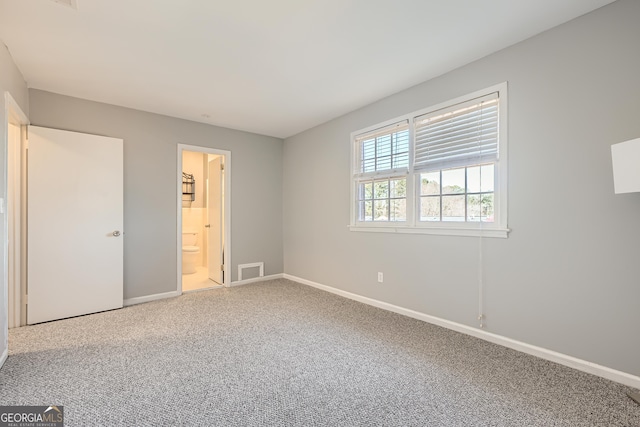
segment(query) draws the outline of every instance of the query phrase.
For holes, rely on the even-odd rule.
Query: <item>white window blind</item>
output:
[[[466,165],[470,163],[490,162],[498,160],[499,100],[498,91],[494,93],[414,118],[415,132],[414,161],[414,169],[423,171],[436,170]]]
[[[401,122],[360,135],[356,136],[355,140],[359,148],[359,152],[357,169],[360,176],[374,175],[382,171],[387,172],[399,169],[407,169],[409,164],[409,121],[406,120]]]

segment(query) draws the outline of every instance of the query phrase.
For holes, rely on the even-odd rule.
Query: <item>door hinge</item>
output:
[[[24,305],[28,305],[28,294],[24,294],[22,300],[22,304]]]
[[[223,271],[224,271],[224,265],[223,263],[220,267],[220,270]]]
[[[220,164],[220,168],[223,172],[225,169],[224,164]]]

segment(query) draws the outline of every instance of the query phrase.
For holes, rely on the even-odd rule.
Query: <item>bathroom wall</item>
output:
[[[201,208],[206,208],[206,179],[203,164],[205,158],[206,160],[206,154],[195,152],[184,151],[183,154],[183,165],[182,172],[194,175],[195,183],[195,190],[196,192],[194,201],[190,203],[185,202],[182,207]]]
[[[198,265],[206,266],[206,238],[204,224],[206,223],[207,215],[207,208],[196,208],[182,207],[182,228],[183,232],[190,232],[194,231],[198,233],[197,244],[200,248],[200,259]]]
[[[208,241],[207,230],[204,225],[208,223],[207,195],[208,169],[210,161],[221,156],[197,152],[183,151],[183,172],[193,175],[196,182],[195,199],[193,202],[183,201],[182,216],[183,232],[194,231],[198,232],[198,239],[197,244],[200,248],[201,256],[201,265],[206,266],[208,261]],[[221,192],[218,197],[223,197]]]
[[[183,201],[182,216],[182,226],[183,232],[189,232],[194,231],[198,233],[197,246],[200,246],[200,260],[198,265],[206,265],[207,256],[206,251],[207,247],[206,242],[205,225],[207,220],[206,197],[206,171],[203,167],[207,157],[207,154],[197,152],[183,151],[183,163],[182,172],[193,175],[195,180],[195,199],[191,202]],[[188,200],[187,195],[182,200]]]

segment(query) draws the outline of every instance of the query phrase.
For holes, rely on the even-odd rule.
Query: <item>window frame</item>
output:
[[[352,132],[350,136],[351,150],[351,175],[350,216],[349,231],[402,233],[507,238],[510,231],[507,218],[508,136],[508,118],[507,81],[499,84],[443,102]],[[450,221],[420,221],[420,174],[428,172],[422,169],[414,170],[415,130],[415,118],[425,115],[495,93],[499,95],[498,156],[494,163],[494,222]],[[360,143],[362,136],[404,122],[409,122],[409,161],[408,168],[394,169],[364,174],[360,172]],[[406,176],[406,221],[363,221],[359,219],[359,205],[358,186],[365,176],[367,180],[390,179]],[[475,166],[475,162],[459,166],[434,170],[444,170]],[[479,160],[478,165],[488,163]]]

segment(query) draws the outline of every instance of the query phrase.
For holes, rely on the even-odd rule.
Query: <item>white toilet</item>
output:
[[[196,273],[196,269],[200,256],[200,248],[196,245],[198,234],[195,232],[184,232],[182,235],[182,274],[191,274]]]

